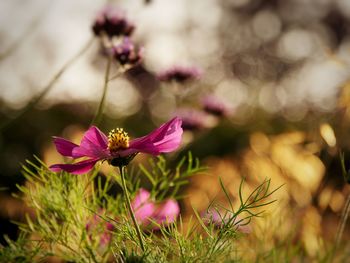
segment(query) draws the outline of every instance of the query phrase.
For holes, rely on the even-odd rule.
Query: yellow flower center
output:
[[[129,137],[127,133],[121,128],[117,128],[110,131],[108,137],[108,148],[111,152],[115,152],[119,150],[126,149],[129,147]]]

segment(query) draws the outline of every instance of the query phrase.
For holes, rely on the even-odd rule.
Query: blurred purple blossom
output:
[[[110,5],[105,6],[97,15],[93,24],[92,29],[95,35],[99,36],[103,33],[110,37],[117,36],[129,36],[133,32],[135,27],[131,22],[126,19],[125,14],[122,10],[117,7]]]
[[[141,62],[143,55],[143,49],[141,48],[136,47],[132,41],[129,38],[125,37],[121,43],[116,45],[112,47],[112,54],[117,61],[122,65],[126,65],[133,66],[138,64]]]
[[[95,126],[90,127],[83,137],[79,145],[59,137],[54,137],[54,142],[57,150],[61,155],[77,159],[84,157],[88,157],[88,159],[72,164],[55,164],[50,166],[50,169],[55,172],[64,171],[74,174],[81,174],[89,172],[99,160],[107,160],[110,164],[115,166],[126,165],[137,153],[141,152],[156,155],[162,153],[171,152],[177,149],[180,145],[183,131],[181,127],[182,122],[180,118],[175,117],[150,133],[142,137],[133,139],[129,142],[129,138],[126,132],[120,128],[114,129],[110,132],[108,137]]]
[[[112,235],[111,231],[113,231],[114,227],[112,223],[106,221],[101,218],[100,214],[104,214],[104,210],[100,209],[98,214],[94,214],[94,216],[90,219],[86,225],[86,230],[91,241],[97,232],[99,233],[99,241],[101,246],[109,245],[108,244],[111,239]]]
[[[161,81],[169,82],[173,81],[177,82],[182,83],[193,80],[199,79],[202,75],[202,71],[198,68],[193,66],[194,67],[177,66],[173,66],[173,67],[163,71],[158,74],[157,73],[157,78]]]
[[[168,199],[158,204],[151,200],[151,196],[149,192],[145,189],[141,188],[137,194],[132,202],[132,206],[137,220],[141,225],[145,227],[149,225],[154,221],[158,224],[167,224],[171,223],[175,221],[180,212],[180,209],[177,201],[172,199]],[[156,226],[152,226],[153,230],[157,228]]]
[[[232,106],[231,108],[229,104],[222,99],[214,95],[206,95],[202,100],[202,104],[204,111],[205,111],[210,114],[220,117],[228,116],[233,111]]]
[[[188,108],[180,108],[180,109],[176,111],[176,115],[180,117],[182,120],[182,128],[185,130],[193,131],[202,129],[207,128],[210,126],[210,120],[208,114],[202,111],[196,109]]]

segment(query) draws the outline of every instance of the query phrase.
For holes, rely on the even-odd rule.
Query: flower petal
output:
[[[94,158],[96,159],[90,159],[82,161],[77,163],[71,164],[58,164],[52,165],[49,167],[51,171],[56,172],[63,171],[61,170],[74,174],[83,174],[89,172],[100,159]]]
[[[54,143],[56,147],[57,150],[61,155],[69,157],[73,157],[72,152],[75,147],[78,147],[78,145],[71,142],[65,139],[58,137],[53,137],[54,139]]]
[[[157,155],[163,152],[170,152],[175,150],[180,144],[183,131],[181,127],[182,121],[180,118],[176,117],[162,125],[149,134],[145,136],[132,140],[130,143],[129,149],[127,150],[129,155],[132,151],[135,152],[142,152]]]
[[[72,154],[74,158],[83,157],[81,156],[86,156],[94,158],[107,158],[111,155],[109,155],[108,146],[108,140],[107,136],[100,131],[97,127],[93,126],[92,125],[85,133],[81,141],[80,146],[73,149]]]
[[[100,147],[103,148],[107,148],[108,143],[108,139],[106,135],[102,132],[95,126],[92,126],[86,131],[81,142],[81,146],[86,143],[90,143]]]
[[[142,188],[140,188],[139,191],[133,200],[132,205],[133,209],[137,210],[140,207],[150,199],[150,193],[146,190]]]

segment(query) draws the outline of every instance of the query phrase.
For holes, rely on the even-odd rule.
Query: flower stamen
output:
[[[127,133],[121,128],[117,128],[110,131],[108,137],[108,148],[110,151],[111,152],[116,152],[119,150],[127,149],[129,146],[129,139],[130,139]]]

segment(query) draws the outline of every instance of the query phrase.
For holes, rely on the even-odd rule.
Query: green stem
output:
[[[349,216],[350,210],[350,194],[349,194],[346,201],[344,208],[342,212],[341,220],[339,226],[338,224],[337,236],[336,234],[335,251],[339,247],[345,227],[347,220]]]
[[[41,101],[45,95],[49,92],[57,81],[66,70],[82,55],[86,52],[93,42],[94,38],[92,38],[82,47],[83,48],[77,52],[73,57],[64,64],[62,68],[58,71],[44,88],[39,94],[38,96],[31,100],[23,110],[19,111],[15,117],[8,120],[1,124],[0,125],[0,131],[10,125],[13,121],[18,119],[23,116],[26,112],[30,110]]]
[[[142,236],[140,228],[136,220],[136,218],[132,208],[128,191],[126,184],[125,178],[125,174],[124,172],[125,166],[119,166],[120,173],[121,177],[122,185],[125,196],[126,201],[129,212],[136,230],[140,245],[141,249],[144,251],[145,251],[145,247],[144,245]]]
[[[112,62],[112,58],[111,55],[108,59],[107,65],[105,73],[103,91],[102,96],[96,113],[94,118],[91,124],[98,125],[99,125],[100,122],[102,117],[103,110],[107,92],[109,79],[110,71]]]

